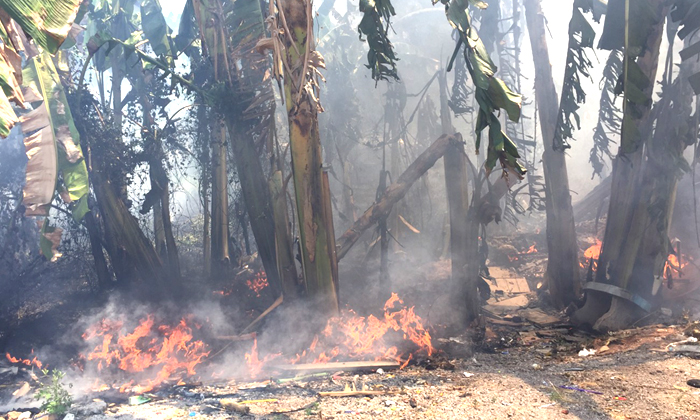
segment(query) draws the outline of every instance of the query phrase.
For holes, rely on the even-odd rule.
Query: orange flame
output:
[[[266,272],[257,272],[253,280],[247,280],[247,287],[255,293],[257,297],[261,297],[260,291],[269,285],[266,277]]]
[[[193,339],[193,331],[184,318],[174,327],[162,325],[154,329],[154,318],[149,314],[145,319],[141,319],[139,325],[130,333],[123,332],[123,323],[119,321],[104,320],[88,329],[82,337],[87,341],[99,341],[92,352],[87,355],[87,361],[97,361],[98,371],[113,364],[121,371],[134,373],[147,371],[153,376],[143,384],[138,384],[130,390],[137,393],[147,392],[178,374],[192,376],[196,374],[195,367],[209,354],[204,343]],[[120,388],[122,392],[129,391],[135,381],[131,381]]]
[[[15,364],[23,364],[27,366],[35,366],[40,369],[42,369],[43,364],[36,356],[31,359],[26,359],[16,358],[10,355],[9,351],[7,354],[6,352],[6,357],[9,362]],[[31,353],[32,355],[33,353],[33,349]]]
[[[663,274],[664,278],[668,279],[674,276],[679,277],[682,275],[682,271],[688,264],[688,257],[682,254],[681,255],[682,258],[680,262],[678,258],[675,254],[669,254],[664,266]]]
[[[266,363],[273,359],[277,358],[281,354],[272,354],[265,356],[262,360],[258,358],[258,354],[257,337],[254,341],[253,346],[250,353],[246,353],[245,356],[246,364],[248,368],[251,378],[255,379],[259,377]]]
[[[583,268],[587,267],[589,260],[594,259],[593,268],[594,271],[597,267],[597,261],[600,255],[602,248],[602,241],[596,238],[596,243],[588,248],[584,252],[584,261],[580,262],[580,266]]]
[[[415,355],[401,353],[397,346],[401,341],[412,344],[418,351],[430,356],[436,351],[432,344],[431,335],[423,325],[422,320],[415,312],[414,307],[396,308],[397,304],[403,305],[403,301],[393,292],[384,306],[384,313],[382,317],[371,315],[367,317],[359,316],[351,310],[329,320],[320,335],[315,335],[309,347],[300,354],[288,361],[292,364],[312,360],[313,363],[324,363],[336,361],[340,358],[358,360],[363,359],[386,360],[396,360],[404,368]],[[261,362],[257,355],[257,342],[254,342],[252,352],[246,355],[246,361],[252,374],[259,375],[268,356]]]
[[[536,253],[539,251],[536,248],[536,244],[534,244],[530,246],[528,250],[523,253],[527,254]]]

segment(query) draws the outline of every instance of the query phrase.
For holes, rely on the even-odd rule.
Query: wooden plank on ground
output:
[[[305,373],[322,372],[351,371],[370,370],[375,370],[380,368],[384,370],[397,369],[401,366],[399,363],[392,361],[355,361],[353,362],[342,362],[320,363],[295,364],[279,365],[273,366],[273,370],[280,370],[290,372],[307,372]]]

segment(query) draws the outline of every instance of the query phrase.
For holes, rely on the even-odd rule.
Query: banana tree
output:
[[[595,282],[610,284],[607,289],[624,290],[643,300],[652,301],[662,278],[663,268],[669,253],[668,233],[678,179],[684,170],[689,170],[689,166],[683,157],[683,149],[697,141],[697,120],[690,115],[692,99],[690,94],[698,69],[689,64],[692,60],[682,63],[678,77],[673,81],[673,43],[675,36],[687,40],[682,57],[691,58],[693,49],[692,34],[700,25],[698,18],[699,2],[682,0],[674,2],[652,1],[617,0],[610,2],[600,47],[608,49],[622,49],[624,54],[621,89],[624,94],[621,142],[613,167],[612,189],[602,250],[598,263]],[[575,313],[574,321],[591,324],[598,330],[612,330],[624,328],[644,315],[644,309],[650,309],[601,291],[589,290],[585,306]],[[659,65],[660,48],[667,19],[670,50],[667,57],[660,101],[653,103],[652,94]]]

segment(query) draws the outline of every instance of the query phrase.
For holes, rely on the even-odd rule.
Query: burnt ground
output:
[[[460,352],[467,344],[441,340],[444,351],[431,360],[423,359],[405,369],[382,372],[331,372],[304,377],[289,378],[289,374],[271,374],[268,380],[253,382],[248,380],[164,386],[145,396],[152,400],[142,405],[130,405],[127,394],[96,392],[80,397],[71,411],[79,419],[217,419],[420,419],[637,419],[641,420],[700,419],[700,390],[687,385],[688,380],[700,377],[700,361],[689,356],[697,353],[669,351],[669,344],[688,339],[680,327],[655,325],[596,337],[559,327],[515,332],[516,338],[506,347],[493,346],[490,352],[480,351],[452,359],[447,352]],[[25,382],[35,387],[32,370],[24,367],[14,369],[4,362],[0,375],[0,394],[7,410],[12,404],[11,392],[21,391]],[[383,395],[338,397],[320,396],[319,392],[354,390],[373,390]],[[493,326],[489,328],[495,341],[507,342],[514,331],[513,327]],[[228,411],[224,408],[227,399],[241,404],[249,413]],[[595,349],[598,353],[585,357],[578,356],[579,348]],[[24,411],[28,400],[15,398],[15,408]]]
[[[700,361],[692,357],[700,354],[697,343],[687,343],[686,351],[670,351],[669,345],[698,334],[697,313],[684,311],[686,303],[696,301],[698,293],[689,289],[685,302],[674,300],[672,315],[658,311],[643,321],[647,325],[611,334],[598,335],[570,327],[564,315],[548,307],[546,294],[537,292],[547,254],[526,252],[533,241],[493,238],[491,254],[491,299],[485,303],[485,338],[475,343],[469,337],[451,337],[442,327],[450,315],[445,283],[449,277],[449,261],[417,262],[408,258],[396,265],[405,266],[404,274],[393,277],[393,286],[406,303],[414,306],[433,334],[434,346],[440,350],[435,357],[418,356],[403,370],[328,373],[300,378],[281,372],[266,372],[266,381],[242,379],[215,380],[204,376],[185,379],[185,384],[166,383],[145,395],[151,400],[141,405],[129,405],[129,393],[91,391],[78,396],[70,412],[79,420],[119,419],[124,420],[171,419],[501,419],[603,419],[676,420],[700,419],[700,389],[688,386],[689,379],[700,379]],[[74,333],[75,325],[85,316],[105,304],[106,300],[97,298],[76,279],[70,289],[65,284],[37,288],[38,299],[28,299],[18,318],[2,325],[6,330],[0,349],[25,358],[33,348],[53,366],[69,369],[67,356],[78,351],[61,337]],[[38,386],[38,369],[9,363],[3,356],[0,360],[0,420],[14,419],[24,412],[25,418],[38,418],[38,404],[31,398]],[[351,274],[357,277],[355,294],[340,292],[350,308],[380,308],[385,298],[372,287],[377,266],[352,264]],[[321,396],[320,392],[335,392],[347,390],[372,390],[372,396]],[[216,297],[224,308],[236,306],[228,296]],[[237,403],[246,412],[226,410],[227,400]],[[267,307],[274,297],[263,296],[260,307]],[[582,358],[578,353],[587,348],[597,352]],[[253,312],[238,324],[246,325]]]

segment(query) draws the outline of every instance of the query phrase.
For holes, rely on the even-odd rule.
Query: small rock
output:
[[[384,402],[387,407],[394,406],[396,404],[395,401],[391,400],[385,400]]]
[[[569,411],[567,409],[563,409],[561,412],[566,415],[567,414],[569,414]]]
[[[473,377],[474,375],[473,373],[465,372],[463,372],[463,375],[468,378]]]
[[[382,368],[378,368],[376,371],[376,373],[381,375],[384,374],[384,370]]]
[[[415,398],[410,398],[409,400],[409,404],[412,408],[416,408],[417,406],[417,402]]]
[[[63,419],[64,420],[75,420],[75,415],[71,413],[67,413]]]
[[[32,415],[32,413],[28,411],[24,411],[26,412],[22,412],[17,419],[18,420],[27,420],[31,419]]]
[[[84,405],[76,407],[75,410],[77,415],[82,416],[95,415],[103,413],[107,408],[107,403],[102,400],[98,399],[94,399],[93,401]]]

